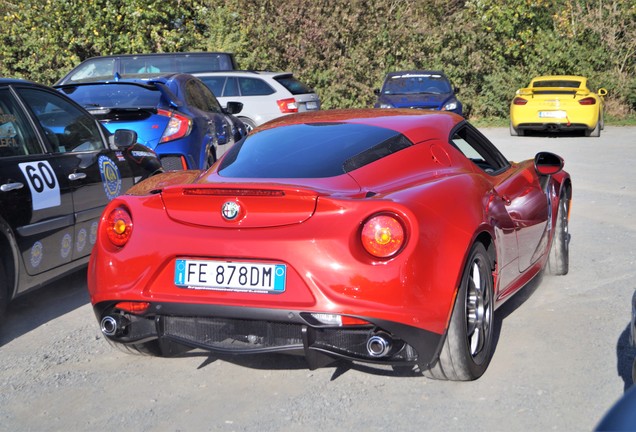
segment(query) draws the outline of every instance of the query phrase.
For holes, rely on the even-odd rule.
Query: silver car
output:
[[[319,96],[309,87],[296,79],[292,73],[284,72],[252,71],[224,71],[222,72],[210,72],[193,74],[203,81],[212,91],[223,107],[229,101],[235,101],[243,103],[243,108],[237,116],[244,122],[248,131],[270,120],[292,113],[319,110],[321,105]]]

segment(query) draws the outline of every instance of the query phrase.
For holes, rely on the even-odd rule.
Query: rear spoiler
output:
[[[519,96],[528,96],[532,97],[536,94],[562,94],[571,95],[574,97],[579,96],[583,97],[592,93],[584,89],[574,89],[570,87],[534,87],[532,88],[526,88],[518,89],[515,93]]]

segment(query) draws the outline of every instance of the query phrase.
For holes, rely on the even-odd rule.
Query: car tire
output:
[[[554,234],[548,260],[549,272],[555,275],[566,275],[569,270],[569,245],[570,237],[568,223],[568,199],[563,193],[558,204],[558,208]]]
[[[513,127],[512,123],[510,123],[509,127],[511,136],[523,136],[524,134],[523,130],[520,130]]]
[[[601,122],[600,118],[599,118],[594,129],[585,131],[585,135],[588,137],[600,137],[601,129]]]
[[[6,271],[5,273],[3,262],[0,259],[0,324],[5,320],[8,305],[9,289],[7,277]]]
[[[463,273],[443,346],[438,359],[434,366],[424,372],[425,376],[436,379],[458,381],[468,381],[478,379],[486,370],[492,357],[494,349],[494,311],[492,263],[484,245],[478,241],[471,248]]]
[[[249,134],[255,127],[256,129],[256,125],[254,121],[248,118],[244,117],[240,117],[240,120],[244,123],[246,131]]]

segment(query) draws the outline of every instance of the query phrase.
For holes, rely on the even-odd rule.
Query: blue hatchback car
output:
[[[224,110],[213,94],[203,82],[189,74],[176,73],[164,75],[137,75],[120,77],[117,73],[112,81],[78,82],[54,87],[84,107],[112,132],[117,129],[130,129],[137,132],[139,142],[153,149],[159,157],[164,170],[205,169],[215,162],[235,142],[241,139],[247,134],[244,124],[231,114],[239,113],[243,104],[231,101]]]
[[[463,115],[461,102],[456,97],[457,90],[452,85],[444,73],[440,71],[415,70],[391,72],[387,74],[381,89],[374,91],[378,98],[374,108],[402,108],[425,109],[443,111],[449,111]]]

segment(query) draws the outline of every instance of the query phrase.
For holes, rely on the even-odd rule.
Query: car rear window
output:
[[[154,107],[158,106],[161,96],[161,92],[157,89],[149,87],[132,84],[119,84],[106,84],[84,85],[66,86],[61,88],[62,92],[81,105],[89,109],[101,107],[109,108],[140,107]]]
[[[579,88],[580,84],[580,81],[564,80],[543,80],[541,81],[535,81],[532,87],[540,87],[544,88],[547,87],[570,88]]]
[[[234,145],[223,160],[219,168],[219,174],[224,177],[237,178],[320,178],[338,176],[368,164],[412,145],[408,139],[394,130],[365,125],[341,123],[318,123],[316,124],[301,124],[263,130],[248,136],[245,140]]]
[[[274,77],[274,81],[275,80],[287,89],[290,93],[294,95],[311,93],[315,92],[310,87],[297,80],[293,75],[282,75]]]

